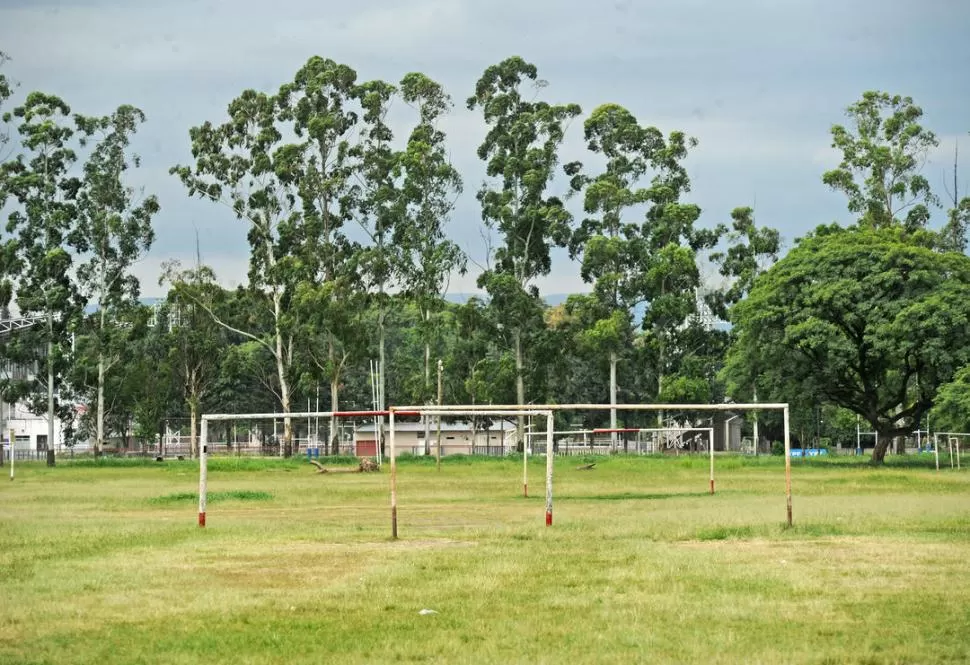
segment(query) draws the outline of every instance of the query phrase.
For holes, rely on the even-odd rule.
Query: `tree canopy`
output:
[[[813,395],[859,414],[881,435],[873,460],[882,461],[891,437],[914,431],[933,404],[937,389],[952,379],[956,370],[970,362],[970,259],[966,255],[935,250],[933,234],[909,235],[903,228],[840,228],[820,227],[756,281],[750,295],[733,309],[735,342],[728,354],[726,372],[735,395],[744,395],[757,386],[759,397],[793,401],[801,394]]]

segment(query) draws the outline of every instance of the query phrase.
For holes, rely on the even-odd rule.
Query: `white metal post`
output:
[[[10,480],[13,481],[15,477],[14,467],[15,463],[15,429],[11,428],[9,432],[10,436]]]
[[[553,480],[554,450],[554,418],[551,411],[547,416],[546,461],[546,503],[545,522],[547,527],[552,525],[553,509],[553,490],[552,486]]]
[[[938,434],[934,434],[933,441],[935,459],[936,471],[939,472],[939,461],[938,438]]]
[[[395,433],[395,414],[393,410],[389,413],[389,430],[390,480],[391,515],[392,539],[398,539],[397,510],[396,466]]]
[[[714,460],[713,427],[710,432],[710,443],[709,447],[710,465],[710,493],[712,496],[715,492]]]
[[[754,442],[754,456],[757,457],[759,453],[759,445],[760,441],[759,436],[759,430],[758,413],[754,412],[753,432]]]
[[[759,453],[759,430],[758,413],[756,410],[753,414],[754,422],[753,421],[754,454],[756,458]],[[753,392],[754,401],[757,402],[757,392],[755,388]]]
[[[617,395],[616,366],[615,355],[611,351],[610,372],[610,402],[611,406],[610,413],[610,418],[611,438],[611,451],[617,448],[617,421],[617,411],[616,407],[617,401]]]
[[[792,513],[791,474],[791,453],[789,423],[789,409],[787,405],[783,409],[784,440],[785,455],[786,502],[787,512],[787,526],[791,527],[793,522]]]
[[[530,439],[528,433],[523,443],[523,495],[526,499],[528,496],[528,454]],[[504,440],[503,442],[503,448],[504,446]]]
[[[200,465],[199,490],[199,503],[198,526],[204,528],[206,524],[207,490],[207,438],[208,421],[203,417],[201,421],[201,429],[199,461]]]
[[[735,415],[726,419],[724,424],[725,438],[725,452],[729,452],[730,448],[730,432],[729,423],[734,420],[739,418],[741,415]]]

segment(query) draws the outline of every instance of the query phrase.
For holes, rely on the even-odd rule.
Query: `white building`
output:
[[[50,449],[48,439],[49,433],[47,416],[32,414],[24,403],[9,404],[5,402],[0,402],[0,427],[2,427],[2,439],[5,450],[9,450],[11,429],[14,434],[17,450],[33,453],[41,453]],[[63,432],[65,428],[60,419],[55,419],[53,449],[59,453],[63,448],[64,437]]]
[[[495,419],[487,430],[480,426],[473,431],[471,424],[466,422],[449,423],[441,422],[441,455],[465,454],[500,455],[515,451],[515,424],[511,422]],[[395,422],[395,451],[397,455],[403,454],[424,455],[426,450],[425,441],[425,424],[420,422]],[[377,456],[376,446],[375,425],[369,424],[357,428],[354,433],[354,454],[358,456]],[[429,443],[431,454],[435,453],[437,442],[437,426],[433,421],[430,426]],[[387,443],[389,435],[387,422],[385,424],[385,451],[389,453]]]
[[[0,398],[0,439],[3,443],[5,453],[9,453],[11,432],[12,430],[17,451],[24,451],[31,457],[52,448],[57,452],[64,450],[64,436],[65,424],[59,418],[54,421],[54,440],[52,444],[48,440],[49,435],[48,420],[46,414],[39,415],[31,412],[25,402],[9,403]],[[11,379],[26,379],[33,375],[33,369],[3,361],[0,365],[0,376]]]

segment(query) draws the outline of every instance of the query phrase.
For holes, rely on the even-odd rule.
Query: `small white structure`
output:
[[[469,422],[441,422],[441,456],[458,454],[503,455],[515,451],[515,424],[509,421],[495,419],[486,430],[480,424],[475,430]],[[396,422],[395,427],[395,440],[396,456],[404,453],[416,455],[424,455],[426,451],[425,440],[425,424],[421,422]],[[354,433],[354,448],[356,456],[377,456],[376,429],[374,424],[366,424],[356,429]],[[437,426],[435,422],[431,422],[429,430],[429,444],[430,454],[434,455],[437,443]],[[387,426],[385,422],[385,437],[387,437]]]
[[[10,429],[14,430],[16,449],[19,454],[31,457],[51,449],[59,452],[63,450],[65,424],[59,418],[54,421],[54,442],[48,442],[49,432],[47,415],[31,413],[26,402],[9,403],[0,399],[0,438],[6,451],[9,451],[10,439]],[[20,380],[31,379],[35,374],[37,366],[27,366],[4,360],[0,362],[0,374],[5,378]],[[76,411],[75,419],[81,413]]]
[[[63,451],[64,431],[65,427],[60,419],[56,419],[54,425],[55,440],[52,446],[48,441],[48,423],[46,415],[37,415],[31,412],[23,402],[12,404],[0,402],[0,426],[2,430],[0,437],[6,450],[9,450],[10,436],[10,429],[14,431],[17,452],[26,451],[31,456],[37,453],[45,452],[52,448],[58,452]]]

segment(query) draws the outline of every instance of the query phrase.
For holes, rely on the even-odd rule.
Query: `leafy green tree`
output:
[[[470,110],[481,109],[489,132],[478,149],[478,157],[486,162],[486,174],[494,181],[483,185],[477,195],[485,224],[490,228],[497,228],[505,243],[494,252],[494,265],[482,273],[477,283],[491,295],[491,304],[501,318],[500,322],[510,338],[515,360],[517,404],[525,404],[527,322],[541,316],[541,303],[533,279],[549,273],[551,266],[550,245],[565,245],[569,238],[571,217],[560,199],[549,195],[547,190],[555,174],[566,124],[581,112],[577,104],[555,105],[535,98],[545,82],[540,80],[535,66],[516,56],[487,68],[477,83],[475,92],[466,102]],[[519,417],[517,435],[520,444],[524,439],[524,420]],[[535,95],[525,89],[531,84]]]
[[[904,228],[848,228],[820,227],[757,280],[748,298],[732,309],[736,336],[724,368],[731,394],[744,399],[755,385],[760,396],[793,401],[800,395],[818,395],[821,400],[850,410],[865,419],[879,435],[879,444],[873,451],[873,462],[882,463],[891,438],[912,432],[932,405],[938,388],[952,380],[956,369],[970,363],[970,328],[965,323],[970,317],[970,259],[963,254],[935,250],[936,236],[928,232],[908,233]]]
[[[616,342],[617,347],[627,358],[631,357],[632,338],[627,348],[621,345],[622,339],[615,335],[618,329],[622,330],[615,320],[627,313],[619,311],[610,312],[595,293],[570,295],[563,304],[549,308],[546,312],[546,329],[552,345],[558,349],[559,358],[551,366],[551,379],[556,387],[553,393],[557,401],[577,403],[602,403],[611,399],[614,383],[610,382],[611,359],[604,351],[604,337]],[[609,420],[600,417],[602,413],[593,413],[586,426],[605,427],[616,422],[613,413],[608,414]]]
[[[370,337],[367,333],[367,303],[356,275],[349,273],[341,277],[331,279],[318,285],[304,284],[297,290],[294,306],[307,313],[301,320],[301,357],[305,357],[303,383],[306,390],[323,380],[329,385],[330,409],[334,413],[340,409],[339,397],[349,363],[365,358]],[[330,430],[328,438],[331,454],[337,454],[339,449],[338,418],[332,417],[330,423]]]
[[[944,183],[948,199],[952,205],[948,211],[947,220],[942,231],[943,246],[950,251],[964,252],[967,246],[968,236],[970,232],[970,196],[965,196],[961,199],[959,195],[959,185],[958,168],[959,162],[958,143],[954,149],[954,157],[952,190]]]
[[[432,397],[431,348],[437,330],[450,275],[455,271],[464,272],[465,258],[459,246],[445,236],[444,227],[462,189],[461,177],[448,158],[445,133],[438,128],[439,119],[452,107],[451,100],[439,84],[420,73],[409,73],[400,82],[401,97],[418,112],[418,122],[410,134],[406,148],[400,156],[402,215],[394,230],[394,243],[401,251],[402,284],[405,292],[419,309],[421,317],[419,327],[424,344],[423,388],[420,398],[424,402]]]
[[[648,133],[650,145],[650,162],[653,172],[647,194],[645,220],[640,228],[641,240],[638,248],[640,273],[636,285],[640,299],[647,305],[640,326],[644,332],[642,340],[647,357],[652,358],[652,376],[656,387],[655,396],[665,393],[665,378],[673,373],[678,356],[677,337],[698,315],[698,293],[702,285],[698,261],[701,253],[714,247],[725,230],[719,225],[711,229],[697,228],[700,211],[698,206],[681,200],[690,190],[690,181],[683,163],[689,151],[698,142],[679,131],[672,131],[665,137],[652,128]],[[660,411],[657,422],[662,422],[664,414]]]
[[[216,284],[214,272],[199,261],[194,268],[183,269],[180,263],[173,261],[165,265],[160,284],[170,284],[164,308],[166,330],[162,338],[165,361],[175,380],[182,402],[188,407],[190,422],[190,453],[194,458],[198,453],[198,422],[199,414],[219,375],[219,369],[229,343],[226,328],[217,323],[212,313],[221,319],[225,314],[219,312],[223,290]]]
[[[135,367],[132,373],[137,377],[133,389],[133,434],[140,441],[159,441],[158,453],[163,453],[166,420],[179,412],[183,399],[180,382],[171,361],[167,308],[163,306],[156,310],[145,306],[152,311],[145,323],[145,333],[134,339],[130,351]],[[215,327],[210,318],[206,322]]]
[[[123,307],[113,307],[109,327],[104,327],[100,312],[95,312],[85,317],[75,329],[74,349],[66,376],[66,384],[72,389],[71,396],[89,406],[81,418],[77,435],[85,439],[95,438],[95,453],[99,455],[106,445],[107,438],[114,437],[120,440],[123,448],[128,448],[133,435],[142,438],[136,424],[138,405],[148,384],[156,383],[154,375],[164,363],[158,363],[158,356],[146,356],[143,352],[148,349],[150,310],[136,302]],[[105,357],[110,352],[111,372],[102,373]],[[111,348],[106,352],[105,338],[110,335]],[[111,334],[116,330],[123,332],[116,336]]]
[[[923,111],[912,98],[875,91],[868,91],[845,111],[854,127],[832,126],[832,147],[842,152],[842,160],[837,168],[823,174],[823,182],[835,190],[847,194],[849,211],[859,216],[859,224],[879,228],[900,224],[911,230],[925,227],[930,218],[930,209],[939,205],[938,199],[932,192],[928,181],[919,171],[930,150],[938,145],[936,135],[919,124]]]
[[[778,231],[769,227],[758,227],[754,220],[754,210],[749,207],[738,207],[731,212],[732,223],[731,230],[727,233],[728,247],[724,252],[714,252],[710,258],[717,264],[721,275],[731,280],[726,289],[713,294],[712,308],[721,318],[726,318],[728,308],[743,299],[750,291],[757,277],[776,261],[781,247],[780,235]]]
[[[175,166],[170,171],[180,178],[190,194],[224,204],[249,225],[250,259],[249,288],[267,300],[272,316],[271,329],[260,332],[233,326],[210,310],[218,323],[265,349],[275,363],[277,392],[283,413],[292,412],[294,371],[293,362],[296,349],[294,312],[290,308],[298,284],[312,278],[315,261],[305,259],[317,245],[307,239],[316,229],[297,208],[297,192],[301,150],[297,144],[285,144],[279,124],[277,97],[247,89],[228,106],[229,120],[220,125],[207,122],[190,130],[194,166]],[[287,415],[284,419],[284,437],[280,452],[284,457],[292,454],[293,431],[291,418]]]
[[[951,381],[941,386],[937,396],[936,403],[931,413],[931,418],[936,430],[963,432],[970,431],[970,364],[956,371]]]
[[[302,379],[304,387],[322,380],[330,385],[331,411],[339,409],[339,388],[347,361],[355,355],[361,335],[358,324],[364,304],[358,294],[364,289],[359,274],[360,246],[348,239],[344,226],[359,213],[361,195],[359,181],[358,145],[353,141],[360,122],[359,95],[356,72],[351,68],[328,59],[313,56],[297,73],[293,81],[281,87],[278,96],[280,119],[291,123],[298,141],[291,150],[293,168],[289,176],[297,186],[307,230],[301,258],[311,277],[298,285],[291,306],[291,316],[298,331],[298,354],[306,359]],[[337,422],[332,419],[330,444],[336,446]]]
[[[584,191],[584,210],[588,214],[572,237],[571,252],[582,257],[581,274],[585,281],[594,283],[594,294],[602,311],[589,330],[584,332],[585,342],[598,347],[609,356],[611,403],[616,404],[617,383],[616,374],[620,352],[631,347],[634,307],[648,302],[648,315],[655,327],[675,325],[683,321],[668,320],[658,312],[673,302],[667,288],[683,270],[690,272],[694,259],[673,246],[684,239],[702,246],[691,226],[700,210],[695,207],[678,207],[677,197],[689,187],[686,174],[679,162],[686,156],[683,135],[675,132],[667,140],[657,127],[643,127],[629,111],[617,104],[605,104],[595,109],[585,123],[585,135],[589,150],[605,158],[605,170],[597,176],[581,176],[578,162],[566,166],[574,191]],[[646,223],[629,217],[646,204],[649,218]],[[611,411],[611,427],[616,428],[616,409]],[[669,221],[678,217],[682,220],[679,228]]]
[[[12,96],[15,84],[0,70],[0,111],[2,112],[4,103]],[[0,127],[0,162],[5,161],[8,156],[6,149],[9,142],[9,131],[7,119],[0,112],[0,119],[4,123]],[[0,50],[0,68],[10,60],[9,56]],[[4,201],[0,198],[0,207]]]
[[[131,325],[121,325],[120,313],[137,305],[139,282],[131,272],[132,266],[150,247],[154,239],[152,218],[159,210],[158,199],[153,195],[136,202],[135,190],[124,182],[124,174],[140,163],[139,157],[129,154],[131,137],[145,118],[139,109],[126,105],[118,108],[112,115],[99,118],[78,118],[79,123],[86,135],[97,135],[98,139],[83,168],[84,176],[77,203],[78,249],[86,259],[77,266],[82,296],[97,307],[97,326],[92,338],[97,350],[97,382],[95,456],[99,455],[104,439],[105,398],[104,391],[106,376],[119,361],[124,350],[130,345],[135,328]]]
[[[358,160],[359,196],[358,222],[371,242],[359,252],[359,268],[364,278],[365,287],[376,306],[378,359],[381,366],[379,395],[382,402],[381,407],[385,406],[387,368],[386,329],[389,304],[388,288],[400,270],[401,258],[400,248],[392,242],[395,228],[400,221],[400,195],[398,177],[400,153],[392,148],[393,134],[387,122],[387,115],[396,92],[395,86],[382,81],[370,81],[361,85],[357,92],[363,110],[361,140],[352,151]],[[379,437],[383,442],[383,420],[379,420]]]
[[[0,201],[13,200],[16,205],[8,216],[6,231],[10,236],[3,245],[3,266],[5,283],[16,285],[3,290],[4,308],[14,294],[21,315],[43,316],[46,323],[29,330],[8,346],[13,361],[25,364],[38,363],[46,375],[46,391],[41,391],[35,381],[18,381],[8,387],[7,393],[12,401],[29,396],[34,413],[43,413],[45,396],[48,421],[48,464],[54,465],[54,422],[58,414],[67,415],[70,405],[59,405],[58,389],[68,368],[72,329],[81,315],[82,301],[74,275],[75,270],[74,251],[77,245],[77,196],[83,182],[71,172],[77,158],[75,150],[76,131],[68,122],[70,107],[60,98],[40,92],[31,92],[23,105],[14,109],[12,116],[19,119],[18,133],[22,152],[14,159],[0,165]]]

